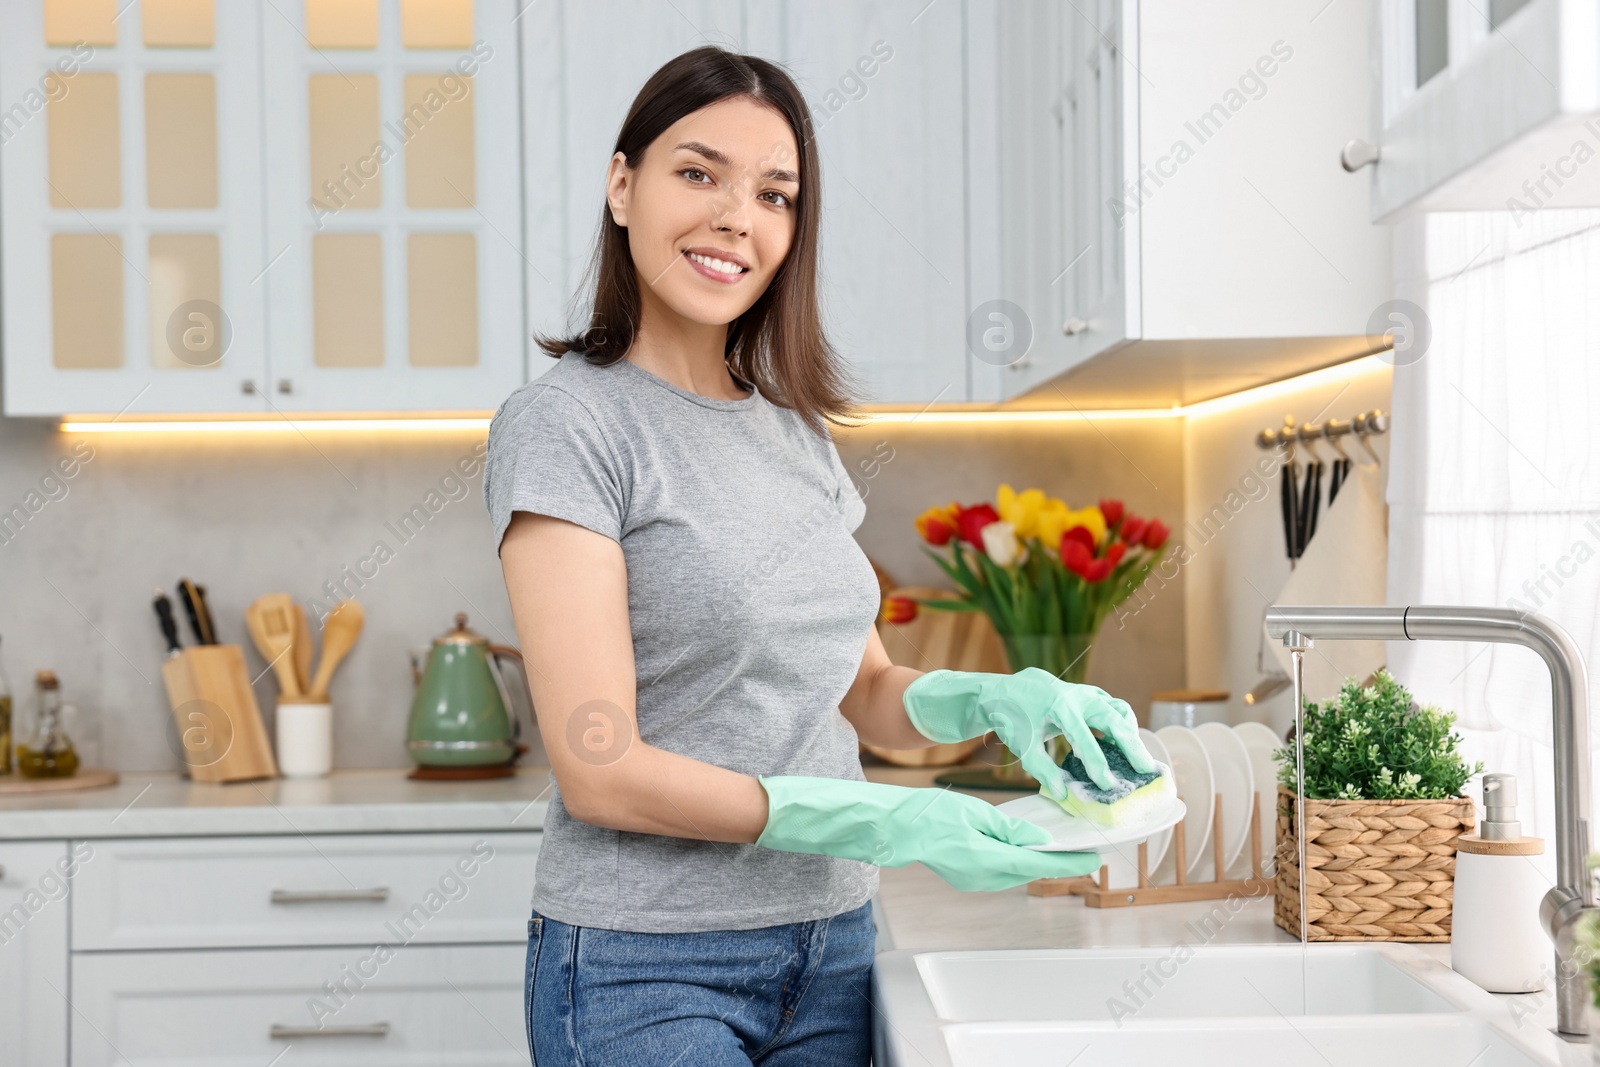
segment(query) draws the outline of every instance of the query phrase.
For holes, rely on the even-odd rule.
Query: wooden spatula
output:
[[[256,599],[245,612],[247,627],[259,652],[270,664],[278,680],[281,693],[287,697],[301,697],[303,691],[296,674],[293,658],[294,631],[292,610],[295,606],[288,594],[268,594]]]
[[[294,648],[291,655],[300,692],[309,693],[312,673],[313,644],[311,638],[304,607],[301,603],[296,602],[292,605],[293,633]]]
[[[364,622],[364,611],[358,602],[347,599],[339,603],[329,614],[324,624],[321,655],[310,691],[312,700],[325,701],[333,673],[360,635]]]

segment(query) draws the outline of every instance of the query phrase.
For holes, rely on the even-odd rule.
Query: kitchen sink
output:
[[[981,1067],[1035,1063],[1078,1067],[1270,1064],[1345,1067],[1430,1064],[1442,1067],[1528,1067],[1587,1061],[1587,1046],[1569,1044],[1529,1019],[1518,1025],[1506,1006],[1417,946],[1386,943],[1343,944],[945,951],[888,951],[879,954],[874,972],[876,1067]]]

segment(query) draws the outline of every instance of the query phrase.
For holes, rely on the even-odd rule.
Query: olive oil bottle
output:
[[[12,695],[8,679],[0,663],[0,777],[9,776],[13,770],[12,754],[13,744],[13,712]]]
[[[17,746],[17,763],[19,772],[26,778],[70,778],[77,770],[79,761],[76,751],[62,724],[61,701],[59,682],[53,671],[39,670],[35,679],[37,714],[33,736]]]

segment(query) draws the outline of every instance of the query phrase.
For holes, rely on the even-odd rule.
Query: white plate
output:
[[[1252,809],[1255,804],[1253,793],[1253,771],[1249,753],[1243,742],[1231,727],[1217,722],[1198,724],[1192,729],[1205,748],[1213,769],[1215,793],[1221,797],[1222,811],[1221,857],[1224,874],[1247,843]]]
[[[1214,788],[1212,769],[1205,749],[1192,730],[1179,726],[1167,726],[1155,732],[1168,751],[1177,782],[1179,797],[1186,805],[1187,813],[1183,821],[1185,832],[1185,856],[1177,857],[1175,849],[1169,850],[1170,863],[1165,859],[1157,873],[1165,877],[1157,884],[1171,884],[1176,882],[1176,863],[1183,862],[1186,876],[1192,878],[1208,857],[1207,848],[1210,842]]]
[[[1173,799],[1141,823],[1108,828],[1098,826],[1083,818],[1071,815],[1056,802],[1042,794],[1036,793],[997,805],[999,811],[1043,827],[1052,834],[1052,841],[1046,844],[1024,846],[1034,850],[1050,852],[1083,851],[1102,852],[1120,845],[1135,843],[1176,824],[1185,814],[1185,807],[1181,800]]]
[[[1260,823],[1262,867],[1264,872],[1270,870],[1276,844],[1276,800],[1278,764],[1272,755],[1274,749],[1286,747],[1286,743],[1268,727],[1258,722],[1246,722],[1235,725],[1234,730],[1244,744],[1251,761]],[[1249,876],[1250,855],[1247,840],[1246,847],[1235,862],[1229,876],[1237,878]]]
[[[1171,827],[1152,834],[1148,840],[1146,850],[1146,865],[1147,877],[1151,877],[1169,850],[1172,834]],[[1138,733],[1152,759],[1171,767],[1171,758],[1165,746],[1152,730],[1141,727]],[[1110,882],[1114,886],[1137,885],[1137,847],[1118,851],[1119,858],[1126,861],[1125,871],[1120,872],[1114,864],[1111,874],[1125,873],[1124,879]]]

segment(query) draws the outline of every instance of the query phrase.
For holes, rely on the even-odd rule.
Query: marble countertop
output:
[[[543,826],[551,781],[548,766],[527,766],[510,778],[465,782],[415,781],[406,778],[407,770],[346,770],[318,779],[277,779],[219,784],[196,783],[175,774],[125,774],[116,786],[93,790],[0,797],[0,839],[88,839],[168,836],[536,830]]]

